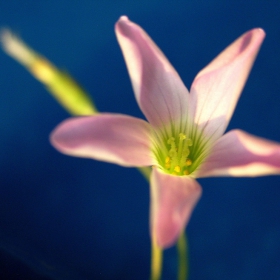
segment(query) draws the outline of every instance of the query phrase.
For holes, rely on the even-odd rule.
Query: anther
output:
[[[178,173],[180,173],[181,169],[179,165],[178,165],[174,167],[174,171]]]

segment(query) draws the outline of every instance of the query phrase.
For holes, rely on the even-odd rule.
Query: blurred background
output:
[[[1,132],[0,149],[0,279],[148,279],[150,270],[149,207],[149,186],[137,170],[89,160],[64,156],[52,148],[49,142],[49,134],[56,125],[69,116],[29,73],[4,53],[0,51],[0,126]],[[136,1],[93,1],[51,1],[0,1],[0,26],[9,27],[27,43],[61,68],[67,69],[92,96],[98,109],[104,112],[116,112],[143,117],[136,103],[122,55],[114,34],[114,24],[122,14],[127,16],[146,30],[163,51],[177,70],[188,88],[198,71],[241,34],[254,27],[263,27],[267,35],[228,129],[240,128],[253,134],[280,142],[279,120],[280,116],[280,48],[280,1],[240,0]],[[190,266],[190,279],[280,279],[280,177],[271,176],[256,178],[214,178],[199,180],[203,187],[203,195],[195,210],[187,229],[189,244]],[[174,247],[165,251],[163,279],[176,279],[177,267],[177,255]]]

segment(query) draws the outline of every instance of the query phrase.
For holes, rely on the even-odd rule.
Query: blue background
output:
[[[0,51],[0,147],[0,240],[1,256],[0,260],[2,279],[11,271],[16,275],[14,279],[104,279],[148,279],[150,267],[150,244],[148,224],[149,192],[148,184],[137,170],[89,160],[64,156],[52,148],[48,141],[49,134],[56,125],[69,116],[33,77],[9,57]],[[114,24],[121,15],[125,14],[144,28],[160,47],[177,70],[188,88],[195,75],[224,48],[245,31],[255,27],[263,27],[267,35],[228,129],[240,128],[254,134],[280,142],[279,120],[280,116],[280,48],[280,1],[243,0],[167,1],[29,1],[11,1],[0,1],[0,25],[11,28],[35,49],[43,54],[58,66],[66,69],[91,93],[100,111],[117,112],[143,117],[134,99],[126,68],[114,32]],[[257,178],[214,178],[199,180],[203,187],[203,195],[187,228],[190,253],[190,279],[280,279],[280,177],[272,176]],[[166,250],[164,262],[164,279],[176,279],[176,249]],[[32,275],[32,271],[42,276]]]

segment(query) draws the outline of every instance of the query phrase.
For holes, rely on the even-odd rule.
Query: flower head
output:
[[[124,166],[153,166],[151,178],[151,234],[162,248],[173,245],[188,222],[191,214],[201,194],[201,188],[195,178],[209,176],[256,176],[280,173],[280,145],[248,134],[239,130],[233,130],[223,135],[228,124],[265,34],[262,29],[254,29],[244,34],[227,48],[196,76],[189,92],[168,60],[151,39],[139,26],[131,22],[123,15],[115,25],[116,34],[126,62],[136,99],[148,122],[140,119],[119,114],[100,114],[89,117],[72,118],[59,125],[51,135],[51,142],[61,152],[73,156],[86,157],[118,164]]]

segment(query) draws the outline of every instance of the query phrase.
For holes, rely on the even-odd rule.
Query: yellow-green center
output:
[[[176,175],[189,175],[190,173],[189,167],[192,165],[192,159],[189,157],[190,153],[190,148],[193,144],[192,140],[189,138],[187,138],[185,134],[181,133],[180,133],[177,139],[173,137],[169,138],[167,142],[169,144],[170,148],[165,158],[165,163],[164,168],[170,173]]]
[[[174,175],[181,176],[188,175],[192,173],[199,167],[206,157],[208,153],[209,149],[208,141],[198,129],[197,127],[193,127],[193,129],[187,133],[186,132],[172,133],[167,133],[162,131],[159,133],[157,135],[154,147],[154,153],[160,168],[165,172]]]

